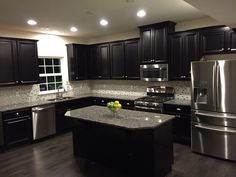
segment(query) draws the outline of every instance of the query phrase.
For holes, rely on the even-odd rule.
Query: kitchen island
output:
[[[73,125],[73,139],[74,155],[77,157],[81,157],[93,161],[104,164],[127,173],[132,176],[153,177],[164,177],[171,170],[171,166],[173,162],[172,120],[174,116],[122,109],[116,116],[106,107],[98,106],[90,106],[84,108],[68,111],[65,115]]]

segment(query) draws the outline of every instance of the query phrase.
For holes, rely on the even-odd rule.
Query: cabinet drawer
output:
[[[13,119],[23,117],[30,116],[31,118],[31,113],[30,109],[24,109],[22,110],[16,110],[7,112],[3,112],[3,120]]]
[[[189,114],[190,116],[191,112],[191,108],[190,106],[176,105],[170,105],[164,104],[164,112],[168,114]]]

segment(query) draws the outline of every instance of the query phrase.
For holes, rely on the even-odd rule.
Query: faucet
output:
[[[65,92],[65,88],[61,85],[57,87],[57,93],[56,98],[58,99],[62,99],[63,97],[63,92],[64,92]],[[60,93],[60,89],[64,89],[62,90],[64,91]]]

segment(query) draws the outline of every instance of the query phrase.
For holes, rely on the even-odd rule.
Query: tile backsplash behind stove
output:
[[[70,82],[67,86],[67,92],[62,95],[67,96],[76,96],[84,94],[88,94],[92,93],[96,94],[108,94],[138,96],[146,96],[146,88],[149,86],[156,86],[158,85],[171,86],[175,88],[175,97],[183,99],[190,99],[190,81],[153,82],[146,82],[138,80],[90,80],[88,81],[84,81]],[[16,86],[0,87],[0,106],[28,102],[40,101],[45,100],[56,97],[56,94],[39,95],[39,86],[36,84],[32,85]]]
[[[170,86],[175,88],[175,97],[181,99],[191,99],[191,82],[189,81],[180,81],[160,82],[146,82],[138,80],[92,80],[91,83],[91,89],[93,93],[102,93],[107,94],[105,93],[113,94],[130,95],[145,96],[146,94],[146,88],[150,86],[157,86],[161,85],[166,86]]]

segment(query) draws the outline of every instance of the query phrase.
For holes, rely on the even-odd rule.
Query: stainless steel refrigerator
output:
[[[206,61],[192,62],[191,66],[192,102],[191,104],[192,108],[192,124],[191,122],[192,130],[192,138],[191,147],[192,151],[217,157],[232,160],[236,160],[236,60],[219,60],[217,61]]]

